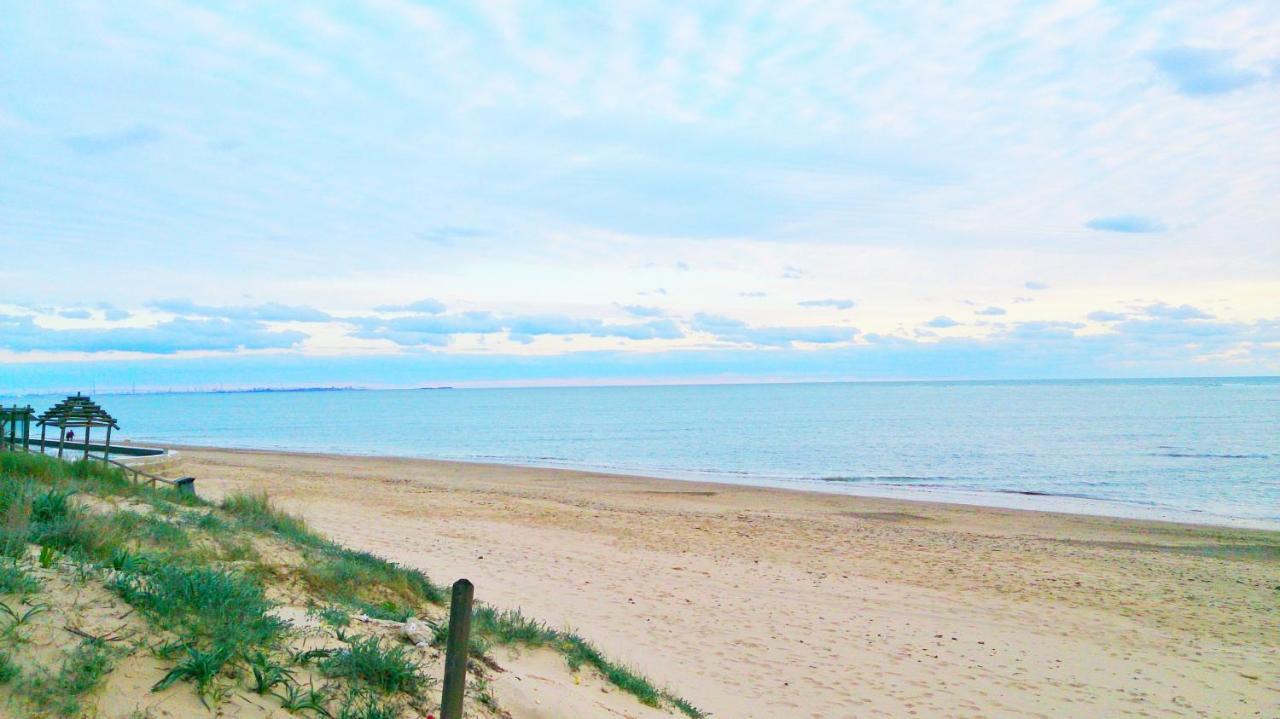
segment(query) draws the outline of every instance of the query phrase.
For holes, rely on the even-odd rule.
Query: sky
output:
[[[99,388],[201,388],[1248,375],[1280,374],[1280,7],[1276,2],[501,3],[151,2],[0,2],[0,393]]]

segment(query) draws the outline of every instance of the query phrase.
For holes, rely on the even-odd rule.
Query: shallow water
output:
[[[405,456],[566,467],[855,493],[1280,527],[1280,378],[1248,379],[818,384],[101,395],[95,398],[121,421],[121,435],[138,441]],[[39,409],[61,398],[25,397]]]

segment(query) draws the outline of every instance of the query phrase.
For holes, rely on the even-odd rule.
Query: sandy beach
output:
[[[338,541],[424,570],[443,584],[464,575],[476,583],[478,599],[502,607],[517,607],[554,625],[571,627],[717,717],[1276,717],[1280,707],[1280,533],[866,498],[576,472],[417,460],[183,448],[167,473],[190,474],[204,497],[261,490]]]

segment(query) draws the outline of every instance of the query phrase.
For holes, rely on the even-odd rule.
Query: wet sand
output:
[[[443,584],[464,575],[476,583],[478,599],[575,629],[717,717],[1250,717],[1280,717],[1280,533],[833,495],[544,469],[401,459],[183,448],[171,471],[195,476],[202,496],[263,490],[336,540],[423,569]]]

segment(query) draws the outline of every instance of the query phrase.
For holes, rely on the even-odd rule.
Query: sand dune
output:
[[[186,449],[180,461],[205,496],[262,489],[329,536],[425,570],[443,582],[465,575],[477,584],[477,598],[572,627],[718,717],[1280,716],[1280,534],[884,500],[560,471],[414,460]]]

